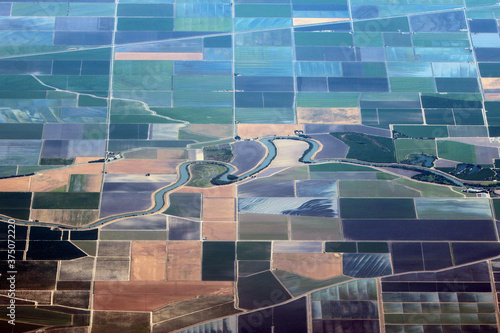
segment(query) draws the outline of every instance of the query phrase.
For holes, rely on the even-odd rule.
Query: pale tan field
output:
[[[500,93],[487,93],[485,92],[484,96],[486,101],[496,101],[500,100]]]
[[[35,192],[48,192],[66,185],[66,191],[69,184],[70,175],[73,174],[98,175],[99,180],[103,170],[103,163],[93,163],[89,164],[83,164],[41,171],[32,177],[30,187],[30,191]]]
[[[490,78],[481,78],[481,82],[484,90],[496,89],[500,89],[500,78],[492,77],[488,77]]]
[[[30,190],[30,183],[31,177],[29,176],[27,177],[20,177],[14,178],[0,179],[0,188],[2,192],[29,192]]]
[[[157,159],[162,160],[183,159],[187,158],[186,157],[186,152],[185,150],[175,149],[157,149]]]
[[[69,209],[32,209],[30,218],[34,220],[38,220],[42,222],[51,222],[55,223],[75,226],[79,226],[87,224],[90,222],[97,220],[99,214],[99,210],[91,210]]]
[[[358,108],[297,108],[298,122],[301,123],[315,123],[350,124],[360,124],[361,120],[360,109]]]
[[[237,227],[236,223],[226,222],[202,222],[203,233],[203,237],[207,239],[205,240],[212,241],[236,241],[236,227]]]
[[[198,241],[170,241],[167,245],[167,280],[178,281],[201,281],[202,248],[202,244]]]
[[[274,253],[272,262],[273,268],[286,271],[317,280],[326,279],[337,276],[342,274],[342,260],[339,254],[331,253]]]
[[[350,19],[348,18],[293,18],[293,25],[295,26],[306,25],[324,23],[335,22],[342,21],[346,21]]]
[[[213,221],[217,222],[228,221],[235,221],[235,202],[234,198],[203,198],[203,221]]]
[[[185,129],[194,133],[211,136],[219,137],[224,138],[233,136],[233,125],[219,124],[210,124],[210,126],[203,124],[192,124]]]
[[[30,187],[30,191],[35,192],[49,192],[53,190],[61,187],[66,185],[66,192],[69,185],[69,174],[65,173],[59,173],[49,172],[53,170],[45,170],[32,177],[32,179]]]
[[[203,60],[203,53],[178,53],[156,52],[115,52],[115,60]]]
[[[275,140],[274,143],[277,148],[277,155],[268,168],[288,167],[289,166],[304,165],[297,160],[303,155],[304,151],[308,149],[309,145],[305,142],[296,140]]]
[[[294,124],[237,124],[237,131],[238,135],[243,139],[249,139],[259,137],[269,136],[276,135],[280,136],[289,135],[294,135],[294,130],[303,130],[303,126]]]
[[[210,198],[217,197],[225,197],[232,198],[236,196],[236,185],[224,185],[222,186],[214,186],[209,188],[183,187],[176,191],[176,193],[202,193],[204,197]]]
[[[107,164],[106,171],[110,174],[139,174],[144,173],[159,174],[174,173],[177,165],[183,162],[179,160],[171,160],[167,161],[163,160],[134,159],[133,159],[123,159]]]
[[[130,280],[151,280],[158,281],[165,280],[166,276],[166,242],[162,241],[133,241],[131,249],[132,258],[131,265],[131,273]]]

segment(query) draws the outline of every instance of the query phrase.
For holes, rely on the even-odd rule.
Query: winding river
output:
[[[216,178],[220,184],[231,184],[255,175],[269,166],[277,154],[277,149],[273,142],[275,140],[296,140],[303,141],[309,144],[309,148],[304,153],[300,161],[307,164],[331,162],[342,162],[367,166],[380,167],[389,167],[405,169],[417,171],[426,171],[443,177],[452,182],[457,186],[463,186],[463,183],[445,173],[423,167],[404,165],[393,163],[376,163],[347,159],[335,159],[313,160],[312,158],[320,147],[317,141],[301,137],[293,136],[278,136],[274,137],[265,137],[258,140],[266,146],[268,151],[266,156],[259,166],[238,177],[230,176],[236,169],[231,165],[226,163],[209,161],[193,161],[185,162],[179,166],[179,176],[176,181],[168,186],[161,189],[154,193],[154,206],[147,210],[143,211],[120,214],[103,218],[96,221],[86,226],[78,227],[74,227],[52,223],[40,222],[31,222],[7,218],[0,216],[0,221],[14,220],[17,225],[24,225],[54,227],[66,230],[89,230],[123,218],[153,214],[158,212],[165,206],[165,195],[175,189],[187,183],[190,178],[189,166],[193,164],[215,164],[220,165],[226,168],[226,172]]]

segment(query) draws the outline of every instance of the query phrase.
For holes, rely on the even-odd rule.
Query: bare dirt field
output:
[[[202,247],[201,242],[197,241],[169,241],[167,247],[167,280],[190,281],[200,281],[201,279]]]
[[[30,190],[30,183],[31,177],[18,177],[14,178],[0,179],[0,188],[2,192],[29,192]]]
[[[132,241],[132,255],[130,279],[133,280],[151,280],[158,281],[165,280],[166,276],[166,242],[162,241],[153,241],[149,242],[145,241]]]
[[[234,282],[201,281],[197,282],[183,281],[130,281],[126,282],[110,281],[96,281],[94,288],[94,309],[99,310],[142,311],[151,311],[171,303],[194,298],[199,295],[233,295]]]
[[[222,186],[215,186],[208,188],[203,188],[191,187],[185,186],[176,191],[176,193],[202,193],[204,197],[223,197],[234,198],[236,195],[236,185],[224,185]]]
[[[204,124],[192,124],[186,129],[194,133],[211,136],[219,137],[224,138],[233,136],[233,125],[217,124],[212,124],[208,126]]]
[[[342,274],[342,260],[339,254],[331,253],[274,253],[272,262],[273,268],[290,272],[313,279],[318,279],[318,280],[331,278]]]
[[[226,222],[202,222],[203,233],[203,237],[207,239],[205,240],[212,241],[236,241],[236,223]]]
[[[186,152],[185,150],[177,149],[157,149],[157,159],[162,160],[182,159],[186,159]]]
[[[123,159],[107,164],[106,171],[110,174],[139,174],[144,173],[159,174],[174,173],[176,170],[176,166],[183,161],[175,160],[166,161],[164,160],[135,159],[134,159]]]
[[[217,222],[228,221],[235,221],[235,202],[234,198],[203,198],[203,221],[213,221]]]
[[[35,192],[49,192],[53,190],[61,187],[66,185],[66,191],[69,185],[69,174],[63,172],[58,174],[59,173],[49,172],[52,170],[45,170],[36,175],[32,177],[32,179],[30,187],[30,191]]]

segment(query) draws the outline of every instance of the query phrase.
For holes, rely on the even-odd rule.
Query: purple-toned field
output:
[[[338,207],[337,200],[328,198],[240,198],[238,201],[238,211],[241,213],[266,214],[277,214],[297,216],[338,217]]]
[[[157,190],[170,184],[171,183],[157,182],[116,182],[110,183],[105,183],[103,187],[103,192],[153,192]]]
[[[250,182],[238,186],[238,196],[241,197],[294,197],[294,182],[291,180],[275,180],[261,179],[257,179]]]
[[[435,167],[441,167],[452,168],[456,167],[459,163],[457,162],[444,159],[441,159],[441,158],[435,161]]]
[[[317,160],[336,158],[344,158],[347,154],[349,147],[345,143],[340,140],[329,134],[315,134],[310,137],[315,140],[320,142],[323,146],[322,150],[317,153],[313,159]]]
[[[100,217],[105,217],[122,213],[140,211],[145,210],[151,206],[151,192],[104,192],[102,196],[101,204]]]
[[[311,171],[310,174],[310,178],[313,180],[329,179],[336,180],[344,179],[345,180],[354,180],[352,179],[361,180],[376,180],[377,178],[376,172],[368,171],[356,171],[352,172],[346,171],[331,172],[319,171]]]
[[[333,197],[337,196],[337,184],[335,181],[319,180],[306,180],[302,181],[297,181],[296,186],[297,197]]]
[[[353,132],[362,133],[370,135],[380,136],[385,137],[391,137],[391,132],[388,130],[360,125],[345,125],[323,124],[305,124],[305,132],[310,135],[311,134],[318,134],[334,132]]]
[[[166,230],[166,226],[167,216],[162,214],[157,214],[155,215],[150,215],[133,217],[117,221],[107,225],[102,228],[104,230]]]
[[[105,151],[105,140],[45,140],[42,150],[42,157],[53,158],[70,158],[80,156],[103,156]]]
[[[475,148],[477,164],[492,164],[494,159],[498,159],[499,157],[499,153],[498,148],[494,147],[493,147],[476,146]]]
[[[239,141],[232,145],[235,157],[231,163],[239,170],[234,174],[240,175],[252,169],[259,164],[260,160],[265,157],[266,153],[265,147],[261,144],[257,142],[253,141]]]

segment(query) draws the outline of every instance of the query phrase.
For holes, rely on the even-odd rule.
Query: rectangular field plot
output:
[[[340,255],[336,253],[273,253],[273,268],[285,271],[316,280],[322,280],[338,276],[342,274],[342,260]]]
[[[238,186],[238,196],[241,197],[294,197],[294,181],[282,180],[257,179],[252,181]]]
[[[202,243],[195,241],[174,242],[170,241],[167,245],[167,280],[181,280],[200,281],[201,279],[202,265]]]
[[[455,197],[459,198],[463,198],[464,196],[463,194],[453,191],[450,187],[437,185],[429,183],[420,182],[414,181],[404,178],[400,178],[393,181],[394,182],[405,186],[409,188],[413,188],[421,193],[423,197],[440,197],[451,198]]]
[[[42,141],[34,140],[0,140],[0,164],[5,166],[10,165],[37,165],[42,147]]]
[[[98,258],[97,260],[94,279],[97,281],[129,281],[129,272],[130,260],[127,258]]]
[[[428,218],[437,219],[492,219],[492,214],[489,201],[490,200],[469,198],[465,199],[415,199],[417,214],[419,218],[424,219]]]
[[[200,235],[201,223],[199,222],[173,217],[169,217],[169,235],[168,240],[200,240]]]
[[[417,220],[413,219],[403,220],[380,220],[374,219],[375,220],[344,220],[342,225],[345,239],[350,240],[383,241],[396,240],[407,241],[480,241],[496,240],[493,221],[489,220]]]
[[[235,241],[237,238],[236,234],[237,224],[232,222],[203,222],[202,227],[202,235],[205,240],[214,241]]]
[[[36,220],[44,222],[50,222],[63,224],[67,225],[78,226],[84,225],[97,219],[99,214],[99,210],[85,209],[33,209],[31,213],[31,219]]]
[[[323,180],[305,180],[301,181],[296,181],[296,193],[297,197],[337,197],[337,182],[333,181]]]
[[[289,218],[291,226],[291,240],[340,240],[342,237],[340,223],[341,223],[339,219],[332,218],[310,217],[306,217],[290,216]]]
[[[166,249],[167,243],[162,241],[150,242],[142,242],[134,241],[132,243],[131,250],[132,258],[131,263],[130,280],[165,280],[166,276],[166,267],[167,253]]]
[[[108,174],[136,174],[141,173],[160,174],[164,174],[175,173],[175,167],[182,161],[176,160],[172,160],[168,161],[160,160],[138,159],[124,159],[122,160],[116,161],[107,165],[107,170]]]
[[[167,235],[166,231],[160,230],[103,230],[100,234],[100,240],[167,240]]]
[[[475,146],[473,145],[452,141],[444,141],[441,140],[437,141],[438,155],[439,158],[460,162],[469,163],[475,164],[477,161],[476,157]]]
[[[238,214],[239,224],[239,240],[288,240],[288,225],[287,216],[259,214]]]
[[[6,215],[14,218],[29,219],[30,212],[30,208],[32,193],[28,192],[0,192],[0,214]]]
[[[166,216],[161,214],[151,215],[133,217],[124,219],[106,225],[101,229],[106,230],[166,230]]]
[[[203,198],[203,221],[235,221],[235,200],[232,198]]]
[[[342,180],[339,182],[340,196],[343,197],[373,197],[377,198],[384,197],[393,197],[397,198],[406,197],[421,197],[420,192],[415,190],[393,182],[394,181],[378,180]]]
[[[33,208],[36,209],[98,209],[100,197],[99,193],[62,193],[48,192],[46,193],[35,193],[33,200]]]
[[[398,139],[393,142],[396,149],[396,157],[398,161],[402,161],[410,154],[425,154],[433,156],[437,156],[436,148],[436,144],[434,140],[426,140],[404,139]]]
[[[352,198],[340,198],[340,216],[343,218],[414,218],[416,217],[413,199],[400,199],[396,198],[388,199],[379,199],[375,198],[371,199],[358,198],[360,199]]]
[[[233,281],[235,272],[234,270],[235,266],[235,242],[203,242],[202,281]]]
[[[201,203],[202,197],[200,193],[173,193],[168,196],[169,202],[169,207],[163,213],[165,214],[188,218],[201,219]]]
[[[149,192],[104,192],[102,196],[101,208],[100,213],[100,217],[110,216],[121,213],[130,212],[140,211],[145,210],[151,206],[151,195],[153,191]],[[80,194],[79,192],[74,194]]]
[[[338,217],[338,205],[336,199],[324,198],[241,198],[238,202],[238,211],[241,213],[266,214],[275,214],[299,216]]]

